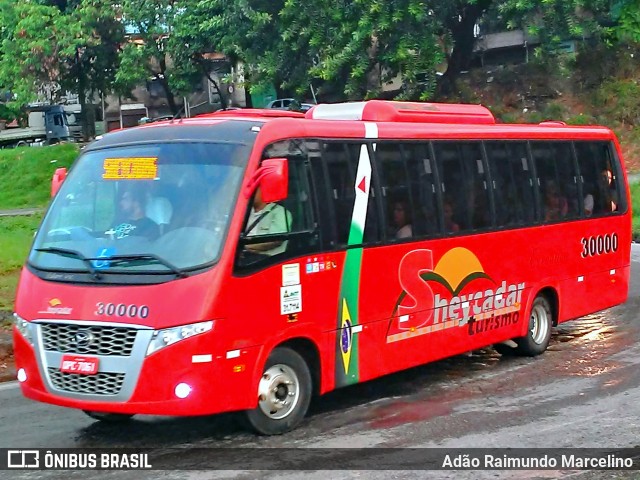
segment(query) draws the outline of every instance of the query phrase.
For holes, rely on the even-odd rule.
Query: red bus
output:
[[[85,149],[61,185],[42,221],[20,279],[15,308],[15,355],[22,392],[31,399],[79,409],[100,420],[123,420],[136,414],[197,415],[244,410],[253,428],[266,435],[292,430],[303,418],[313,395],[493,344],[500,352],[536,356],[546,350],[553,325],[625,302],[628,293],[631,233],[630,198],[618,142],[607,127],[570,127],[558,122],[527,125],[496,124],[490,112],[481,106],[373,101],[316,106],[305,114],[254,110],[229,111],[192,119],[152,124],[108,134]]]

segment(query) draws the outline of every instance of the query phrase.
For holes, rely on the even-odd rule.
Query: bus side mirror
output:
[[[56,194],[60,188],[67,175],[67,170],[64,166],[56,169],[54,174],[52,178],[51,189],[51,197],[53,198]]]
[[[273,158],[264,160],[249,182],[245,191],[245,195],[249,198],[259,186],[261,190],[262,198],[265,203],[272,203],[286,199],[288,195],[288,160],[285,158]]]

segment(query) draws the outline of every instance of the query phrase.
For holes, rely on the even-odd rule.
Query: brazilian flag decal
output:
[[[357,383],[359,379],[358,337],[353,333],[353,329],[358,323],[358,314],[360,275],[363,251],[361,247],[347,250],[341,283],[337,323],[335,375],[336,387]],[[355,199],[348,241],[348,245],[362,245],[371,181],[371,162],[366,145],[362,145],[360,152],[355,182]],[[368,135],[376,124],[368,124]],[[374,135],[377,137],[377,128]]]

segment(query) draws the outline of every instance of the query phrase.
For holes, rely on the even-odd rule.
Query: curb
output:
[[[44,212],[44,208],[26,208],[24,209],[18,209],[0,210],[0,217],[24,216],[28,216],[38,214]]]

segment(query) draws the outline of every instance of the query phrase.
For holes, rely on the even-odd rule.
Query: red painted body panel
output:
[[[628,236],[627,216],[566,224],[483,234],[473,236],[409,243],[365,250],[361,278],[361,320],[369,325],[371,342],[360,341],[360,379],[364,380],[395,371],[464,352],[524,335],[527,329],[530,306],[537,293],[546,288],[554,289],[559,299],[559,322],[570,320],[624,302],[627,297],[629,278],[629,261],[628,248],[620,247],[616,253],[588,258],[581,258],[583,236],[620,232],[620,246],[629,245],[631,240]],[[468,324],[422,335],[392,343],[384,342],[395,303],[402,290],[399,280],[398,266],[403,255],[419,248],[432,250],[435,264],[449,250],[460,247],[467,249],[477,257],[485,272],[498,286],[504,280],[508,284],[525,284],[518,323],[501,328],[471,335]],[[481,291],[489,285],[486,280],[474,280],[461,291],[460,295]],[[446,293],[433,286],[434,292],[444,297]]]
[[[167,347],[145,359],[132,397],[122,402],[93,402],[58,396],[46,391],[33,348],[16,330],[14,336],[17,367],[26,369],[28,379],[20,386],[28,398],[64,406],[99,411],[177,415],[197,415],[256,407],[257,384],[269,354],[276,346],[292,339],[303,340],[314,347],[319,357],[319,392],[324,393],[335,387],[337,319],[345,252],[324,253],[287,260],[285,264],[299,264],[303,311],[292,317],[280,314],[282,265],[277,265],[247,276],[233,276],[232,269],[237,244],[249,199],[241,193],[219,263],[202,274],[157,285],[133,286],[76,285],[43,281],[24,268],[19,284],[15,310],[24,320],[52,319],[62,321],[78,320],[142,325],[157,329],[214,319],[214,330]],[[359,381],[364,381],[392,372],[524,335],[531,304],[537,293],[546,287],[557,293],[560,323],[625,301],[629,282],[630,211],[624,215],[553,225],[369,248],[363,251],[360,285],[358,352]],[[403,289],[399,264],[410,251],[431,250],[434,265],[456,248],[458,266],[441,267],[446,281],[460,274],[483,272],[488,278],[473,279],[455,295],[461,298],[492,290],[498,296],[501,285],[524,286],[513,309],[520,317],[495,328],[477,322],[435,329],[444,312],[435,305],[413,305],[406,298],[401,305],[411,310],[406,322],[417,322],[414,330],[402,328],[395,313]],[[598,127],[499,125],[455,125],[379,123],[379,139],[419,139],[601,139],[617,141],[609,129]],[[241,192],[258,166],[264,146],[277,140],[295,137],[330,138],[364,138],[365,128],[363,122],[311,120],[292,115],[276,118],[230,112],[221,115],[181,121],[185,124],[221,122],[228,118],[251,119],[264,122],[251,155]],[[620,247],[616,253],[582,258],[582,237],[618,233]],[[97,302],[148,305],[150,315],[144,319],[99,316],[95,311]],[[179,382],[187,382],[194,390],[187,400],[178,400],[172,391]],[[429,283],[435,298],[451,300],[454,295],[436,282]],[[48,312],[48,302],[54,298],[71,311]],[[211,363],[193,363],[192,355],[212,355]],[[307,274],[307,265],[324,262],[325,270]],[[464,306],[448,306],[447,312],[460,314]],[[141,128],[163,128],[161,122]],[[228,358],[228,352],[238,350],[238,357]],[[432,331],[414,335],[427,325]],[[468,273],[463,269],[467,260],[471,261]]]

